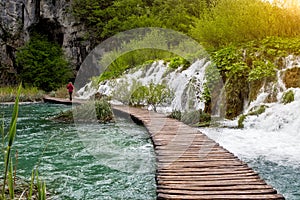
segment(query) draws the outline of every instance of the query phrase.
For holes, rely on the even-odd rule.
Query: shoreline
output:
[[[25,105],[32,104],[45,103],[42,101],[35,101],[33,102],[27,101],[23,102],[19,102],[19,105]],[[14,102],[0,102],[0,105],[13,105],[16,103]]]

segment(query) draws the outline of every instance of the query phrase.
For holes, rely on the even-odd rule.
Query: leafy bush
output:
[[[72,111],[67,111],[62,113],[58,116],[53,119],[56,120],[64,121],[68,122],[73,121],[73,115],[77,122],[96,122],[96,121],[101,123],[110,122],[114,121],[114,117],[113,112],[111,106],[109,102],[103,99],[92,102],[93,101],[91,101],[75,107]]]
[[[148,86],[142,86],[138,87],[131,93],[129,103],[130,101],[130,105],[136,106],[147,105],[152,105],[155,112],[156,110],[157,105],[158,105],[169,102],[172,96],[171,90],[165,86],[167,85],[150,83],[150,85]]]
[[[190,66],[190,63],[188,61],[181,57],[174,57],[170,59],[170,62],[168,66],[173,69],[176,69],[181,66],[184,68],[182,69],[185,69]]]
[[[201,111],[203,110],[195,110],[191,111],[187,111],[181,114],[181,121],[186,124],[190,125],[201,126],[205,125],[209,125],[209,124],[211,120],[211,115],[207,113],[203,112]]]
[[[97,119],[101,122],[108,122],[113,120],[114,118],[111,106],[108,101],[103,100],[99,100],[95,102],[96,115]]]
[[[181,120],[181,114],[182,116],[181,111],[177,110],[174,110],[167,116],[170,118],[174,119]]]
[[[19,49],[16,54],[16,59],[18,64],[21,68],[20,73],[20,77],[25,85],[33,86],[48,92],[56,89],[67,82],[73,76],[72,71],[67,61],[64,57],[64,55],[61,47],[54,43],[48,41],[45,37],[41,36],[35,35],[24,46]]]
[[[258,61],[253,61],[252,69],[250,70],[248,80],[249,82],[259,80],[261,80],[265,78],[275,78],[276,76],[276,70],[275,72],[276,67],[274,64],[268,61],[266,62],[260,60]]]
[[[286,104],[290,103],[294,101],[294,92],[291,90],[288,91],[284,93],[282,99],[282,103]]]

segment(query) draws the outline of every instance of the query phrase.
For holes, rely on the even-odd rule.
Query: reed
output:
[[[29,87],[23,88],[22,86],[22,94],[19,95],[19,101],[23,102],[27,101],[28,102],[41,101],[45,93],[35,87]],[[8,87],[1,87],[0,90],[0,102],[14,102],[16,99],[17,94],[18,90],[18,87],[6,86]]]
[[[9,192],[9,199],[16,199],[15,188],[15,181],[16,171],[14,174],[14,165],[12,161],[11,152],[14,140],[15,140],[17,128],[17,121],[19,109],[20,94],[22,89],[21,84],[17,90],[13,112],[8,132],[6,136],[4,129],[4,118],[1,125],[0,130],[2,137],[2,144],[4,156],[4,175],[2,189],[2,193],[0,197],[1,200],[6,200],[6,184]],[[46,185],[44,181],[40,181],[38,177],[38,173],[36,168],[37,191],[39,200],[46,200]],[[32,199],[32,196],[35,184],[34,181],[35,175],[36,174],[32,173],[31,182],[29,186],[29,191],[28,196],[27,194],[28,199]],[[24,190],[19,199],[21,199],[27,189],[23,188]],[[7,143],[7,146],[4,145]]]
[[[21,85],[20,85],[17,91],[17,95],[15,101],[12,118],[10,124],[8,135],[8,143],[6,148],[4,164],[4,177],[2,189],[2,199],[5,199],[5,189],[7,177],[8,172],[10,164],[12,165],[12,163],[10,163],[11,159],[11,157],[10,157],[12,145],[15,138],[16,132],[18,112],[19,110],[19,98],[21,91]],[[8,183],[10,185],[14,183]]]

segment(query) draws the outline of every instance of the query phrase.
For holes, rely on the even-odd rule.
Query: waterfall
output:
[[[163,84],[169,87],[174,95],[171,102],[167,105],[160,107],[160,110],[164,112],[170,112],[173,110],[195,110],[204,109],[204,102],[201,101],[201,94],[203,91],[203,85],[205,81],[204,75],[206,67],[210,65],[210,61],[206,59],[202,59],[194,62],[191,66],[186,69],[180,67],[177,69],[172,69],[163,61],[156,61],[151,64],[145,66],[132,69],[121,77],[114,80],[105,81],[99,84],[98,88],[93,88],[91,82],[86,85],[77,92],[79,95],[78,99],[88,99],[98,92],[103,95],[110,96],[114,99],[116,90],[120,90],[118,95],[126,90],[129,91],[136,84],[145,86],[151,83],[158,84]]]

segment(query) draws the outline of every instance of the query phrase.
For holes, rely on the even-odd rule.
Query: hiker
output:
[[[67,87],[69,94],[69,98],[71,102],[72,100],[72,95],[74,88],[73,84],[71,83],[73,82],[69,82],[67,86]]]

